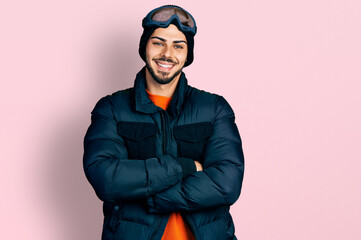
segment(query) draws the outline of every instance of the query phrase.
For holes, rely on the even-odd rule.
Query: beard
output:
[[[182,72],[183,66],[176,72],[172,75],[170,75],[170,73],[157,70],[158,69],[153,69],[148,61],[147,57],[146,60],[146,67],[155,81],[159,84],[160,84],[164,85],[169,83],[177,76]],[[170,59],[163,58],[155,59],[165,61],[172,63],[176,63]],[[157,76],[155,72],[156,71],[162,76]]]

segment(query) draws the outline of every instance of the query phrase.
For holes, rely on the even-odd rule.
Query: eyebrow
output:
[[[167,42],[167,40],[163,38],[154,36],[155,37],[151,37],[151,39],[157,39],[163,42]],[[175,43],[182,43],[182,42],[186,44],[187,44],[187,42],[183,40],[176,40],[172,42]]]

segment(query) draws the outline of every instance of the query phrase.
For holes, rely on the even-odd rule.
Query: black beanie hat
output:
[[[160,28],[158,26],[148,27],[143,26],[143,33],[141,36],[139,46],[139,54],[143,61],[146,61],[145,53],[146,47],[148,40],[154,31],[158,28]],[[194,37],[190,33],[183,31],[182,30],[178,25],[176,21],[169,23],[172,24],[172,23],[177,26],[178,30],[182,32],[185,36],[187,40],[187,45],[188,49],[187,58],[184,67],[188,66],[193,62],[194,54],[193,56],[194,44]]]

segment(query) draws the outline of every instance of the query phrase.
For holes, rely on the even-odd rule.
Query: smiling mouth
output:
[[[170,71],[175,65],[175,64],[167,62],[161,62],[163,63],[156,61],[154,62],[156,63],[159,70],[164,71]]]

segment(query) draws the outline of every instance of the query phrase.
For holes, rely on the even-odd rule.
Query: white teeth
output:
[[[158,65],[164,68],[170,68],[174,65],[166,65],[158,63]]]

